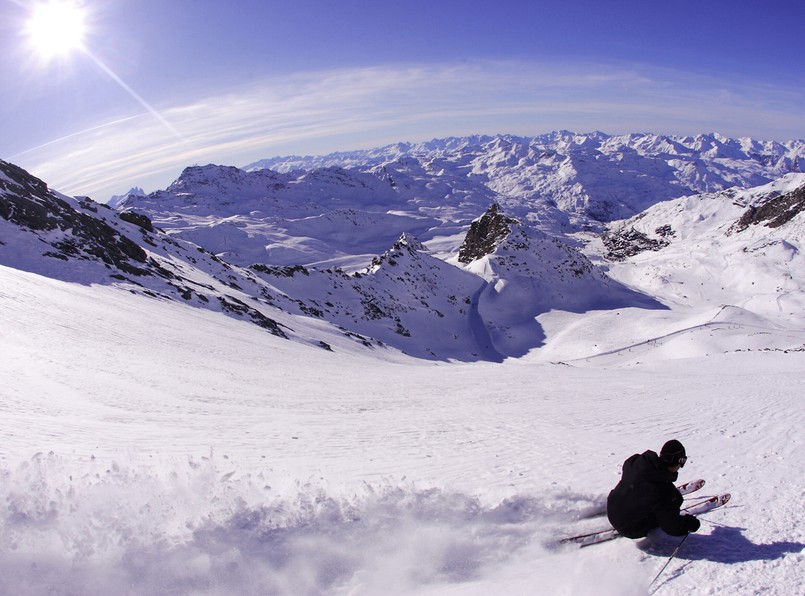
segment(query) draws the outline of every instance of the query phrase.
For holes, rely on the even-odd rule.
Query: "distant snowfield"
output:
[[[755,330],[737,329],[741,317],[714,318],[718,310],[692,313],[688,332],[672,312],[629,309],[585,315],[586,325],[574,324],[574,314],[542,314],[547,346],[513,362],[458,364],[413,360],[389,349],[370,355],[333,336],[333,353],[275,337],[253,325],[207,311],[133,295],[116,288],[64,283],[0,266],[0,349],[3,360],[0,411],[0,594],[643,594],[678,542],[659,533],[639,542],[624,539],[582,550],[557,548],[556,538],[607,525],[597,517],[626,457],[677,436],[687,446],[690,459],[680,479],[707,478],[703,495],[731,491],[731,505],[702,517],[702,531],[691,536],[652,589],[662,594],[804,594],[805,530],[803,523],[805,394],[805,334],[752,318]],[[636,328],[655,340],[634,345]],[[600,356],[589,357],[601,337]]]

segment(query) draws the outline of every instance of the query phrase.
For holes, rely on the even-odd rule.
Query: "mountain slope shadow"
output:
[[[546,234],[527,223],[523,223],[502,213],[497,205],[492,205],[481,217],[473,221],[460,250],[458,260],[470,271],[487,281],[477,297],[477,313],[484,322],[492,342],[492,349],[503,357],[518,357],[545,344],[546,334],[536,317],[554,310],[576,313],[624,308],[667,309],[665,305],[651,297],[633,290],[610,278],[578,249],[562,239]]]

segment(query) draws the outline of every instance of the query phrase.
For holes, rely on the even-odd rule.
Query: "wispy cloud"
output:
[[[160,112],[160,119],[146,113],[105,123],[27,151],[11,158],[66,194],[89,194],[101,201],[136,184],[149,189],[166,186],[187,165],[210,162],[237,165],[278,154],[324,152],[374,146],[402,140],[418,141],[445,135],[503,132],[528,135],[559,129],[583,131],[598,130],[615,133],[641,131],[690,134],[711,131],[784,140],[805,136],[800,107],[804,104],[802,90],[750,86],[730,81],[631,64],[483,62],[440,66],[402,65],[305,73],[263,81],[205,97],[189,98]],[[182,134],[183,143],[164,123]]]

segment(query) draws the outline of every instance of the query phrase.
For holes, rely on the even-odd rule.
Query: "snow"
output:
[[[188,168],[170,189],[146,196],[134,189],[120,204],[146,213],[169,233],[148,230],[96,204],[59,195],[70,209],[103,222],[105,234],[78,236],[80,218],[48,213],[56,229],[13,215],[20,204],[52,204],[43,183],[0,170],[4,216],[0,221],[0,413],[0,594],[647,594],[802,594],[805,533],[802,523],[805,338],[805,283],[802,250],[805,222],[801,213],[778,227],[736,225],[748,209],[804,188],[805,174],[792,172],[759,187],[723,189],[727,180],[770,178],[781,161],[803,155],[802,142],[783,145],[707,134],[694,137],[578,135],[563,131],[535,139],[472,137],[337,156],[320,171],[252,172],[217,166]],[[708,514],[655,585],[647,587],[679,542],[661,533],[580,550],[557,545],[557,538],[607,526],[599,515],[624,459],[675,436],[686,445],[690,459],[679,480],[708,479],[701,496],[731,491],[730,505]],[[629,193],[640,213],[605,225],[611,235],[631,229],[666,244],[617,261],[606,259],[601,222],[539,203],[540,191],[560,188],[581,209]],[[517,218],[494,252],[465,265],[456,258],[468,227],[497,198],[504,214]],[[124,261],[103,261],[106,249],[125,236],[148,252],[143,275],[126,274]],[[256,262],[299,265],[301,260],[350,270],[278,266],[238,267]],[[706,193],[668,196],[686,185],[708,185]],[[54,253],[79,237],[95,245]],[[260,316],[276,322],[281,335],[259,326]]]
[[[600,230],[601,223],[632,216],[657,203],[696,193],[713,193],[733,186],[748,187],[766,184],[805,163],[805,142],[792,140],[784,144],[747,139],[735,140],[718,135],[679,137],[648,134],[609,136],[602,133],[580,134],[563,131],[535,137],[500,135],[442,139],[420,144],[398,144],[372,150],[335,153],[331,155],[266,159],[243,169],[213,165],[188,167],[170,187],[147,196],[133,193],[115,203],[149,216],[157,226],[204,246],[232,263],[248,267],[255,262],[277,265],[310,265],[322,263],[353,268],[363,257],[364,265],[398,238],[401,232],[412,232],[424,243],[440,243],[453,234],[457,225],[465,227],[496,201],[512,217],[539,223],[550,232],[563,228],[592,226]],[[340,237],[338,231],[350,230],[349,238]]]
[[[691,455],[681,479],[707,478],[703,495],[731,491],[731,504],[702,517],[703,529],[690,537],[654,588],[665,594],[712,593],[804,593],[802,503],[804,351],[759,349],[697,357],[689,345],[674,358],[639,359],[611,354],[606,361],[549,363],[530,356],[501,363],[441,364],[409,358],[380,359],[345,342],[333,353],[277,338],[253,325],[186,305],[150,299],[115,287],[67,283],[0,265],[0,343],[4,364],[0,435],[0,593],[241,594],[485,594],[494,593],[643,594],[678,542],[660,534],[638,541],[621,540],[583,550],[556,547],[555,538],[603,523],[588,516],[600,509],[625,457],[677,436]],[[611,346],[626,346],[646,312],[624,309],[599,322]],[[563,344],[581,344],[589,329],[563,326]],[[769,326],[764,334],[789,333]],[[704,313],[690,328],[708,321]]]
[[[790,174],[773,183],[746,191],[733,189],[712,195],[698,195],[660,203],[635,218],[613,224],[615,228],[633,228],[653,235],[658,227],[669,224],[674,232],[670,245],[658,252],[647,251],[626,262],[609,267],[610,276],[632,287],[637,287],[669,304],[683,304],[696,307],[731,305],[747,309],[779,325],[799,329],[804,328],[805,294],[800,278],[803,268],[801,244],[805,234],[805,221],[801,216],[792,220],[783,228],[770,228],[760,225],[735,232],[735,223],[748,208],[759,201],[790,192],[805,185],[805,174]]]

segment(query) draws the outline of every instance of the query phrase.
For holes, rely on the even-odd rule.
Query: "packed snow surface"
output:
[[[741,318],[713,319],[705,307],[685,332],[667,311],[618,310],[591,317],[592,331],[573,313],[547,313],[539,318],[550,339],[561,334],[565,363],[530,355],[501,363],[447,364],[409,358],[391,350],[372,353],[344,343],[331,352],[278,338],[254,325],[191,306],[134,295],[118,287],[63,282],[0,265],[0,350],[3,360],[0,409],[0,594],[641,594],[805,594],[803,509],[805,354],[803,336],[757,317],[744,322],[742,349],[725,351],[717,336],[741,325]],[[731,491],[730,505],[702,516],[702,530],[691,535],[655,585],[647,587],[679,542],[657,532],[640,541],[623,539],[581,550],[556,545],[559,537],[607,526],[600,513],[626,456],[658,447],[673,436],[685,443],[690,459],[680,479],[706,478],[702,496]],[[607,340],[597,358],[571,358],[590,332]],[[636,327],[661,335],[663,321],[674,331],[651,345],[631,346]]]

